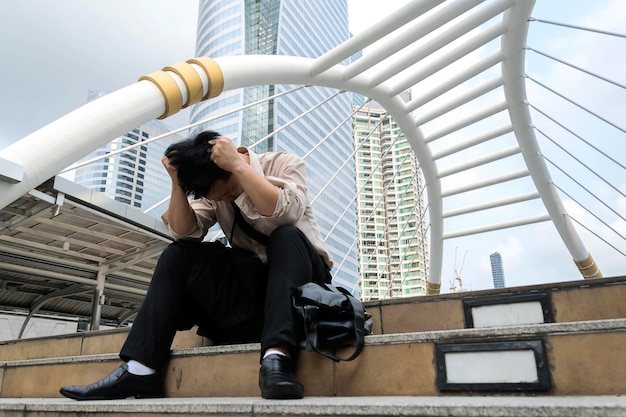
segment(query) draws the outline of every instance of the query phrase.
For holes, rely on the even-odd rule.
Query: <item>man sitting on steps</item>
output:
[[[208,131],[170,146],[161,160],[172,180],[171,198],[164,220],[176,241],[167,247],[161,254],[145,299],[120,353],[121,359],[126,362],[103,379],[87,386],[65,386],[60,391],[64,396],[77,400],[92,400],[158,397],[164,396],[164,375],[170,355],[171,344],[177,330],[186,330],[198,325],[200,334],[217,343],[261,342],[261,363],[259,381],[262,397],[273,399],[303,398],[304,386],[294,378],[293,366],[298,345],[303,339],[302,325],[292,307],[292,290],[306,282],[329,282],[332,262],[322,240],[308,200],[304,162],[294,154],[269,152],[258,155],[244,147],[236,148],[231,140]],[[215,222],[220,225],[232,247],[227,247],[218,242],[201,242]]]

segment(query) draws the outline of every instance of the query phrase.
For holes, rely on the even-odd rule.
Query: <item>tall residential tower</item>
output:
[[[420,295],[425,293],[429,264],[429,254],[425,216],[424,180],[413,151],[396,123],[378,103],[372,101],[357,110],[354,119],[354,133],[356,155],[359,255],[359,262],[361,274],[361,297],[363,301],[369,300]]]

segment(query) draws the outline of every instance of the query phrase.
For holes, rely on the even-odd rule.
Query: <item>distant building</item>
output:
[[[354,132],[357,187],[357,217],[361,299],[365,301],[388,298],[396,298],[425,294],[429,266],[429,250],[425,217],[424,184],[423,176],[410,145],[393,119],[380,104],[372,101],[357,111],[354,117]]]
[[[132,130],[119,137],[83,158],[83,161],[103,156],[100,160],[75,170],[73,181],[95,191],[101,192],[110,198],[145,211],[169,196],[171,191],[170,177],[162,166],[161,158],[165,150],[170,143],[183,139],[178,135],[172,135],[160,140],[115,154],[111,153],[172,131],[164,123],[156,120],[151,121]],[[158,217],[166,210],[168,204],[164,204],[153,210],[148,214]],[[107,92],[89,91],[88,101],[94,100]]]
[[[505,280],[504,275],[501,255],[497,252],[490,254],[490,258],[494,288],[505,288]]]

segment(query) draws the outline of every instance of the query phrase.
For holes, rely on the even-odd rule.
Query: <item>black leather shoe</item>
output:
[[[304,388],[302,384],[295,379],[290,358],[276,354],[271,354],[261,361],[261,366],[259,374],[259,384],[263,398],[270,399],[298,399],[303,398],[304,392]]]
[[[159,398],[164,397],[164,386],[162,374],[159,372],[155,374],[146,376],[140,376],[128,373],[126,362],[109,375],[102,379],[92,384],[85,386],[65,386],[60,389],[60,393],[69,398],[76,400],[99,400],[122,399],[129,397],[142,398]]]

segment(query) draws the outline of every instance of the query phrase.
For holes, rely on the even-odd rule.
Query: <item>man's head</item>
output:
[[[222,169],[213,162],[210,158],[210,150],[212,146],[208,142],[219,137],[219,133],[211,131],[205,131],[196,136],[173,144],[168,147],[165,153],[170,162],[177,170],[178,179],[181,187],[186,194],[194,198],[205,197],[212,189],[217,181],[227,181],[231,178],[231,173]]]

